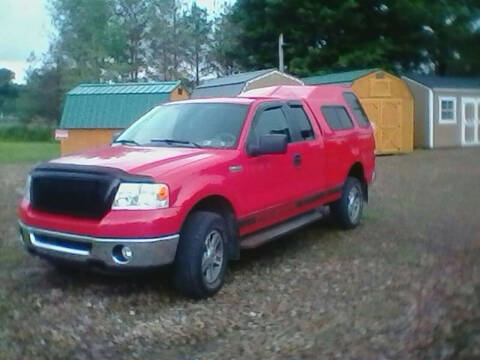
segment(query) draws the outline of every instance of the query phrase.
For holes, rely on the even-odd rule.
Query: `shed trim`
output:
[[[433,138],[434,136],[434,128],[433,130],[434,122],[433,110],[434,108],[434,97],[433,90],[429,87],[407,76],[402,76],[402,79],[410,81],[426,89],[427,89],[429,96],[429,109],[428,107],[429,115],[429,132],[428,147],[433,150],[434,144]]]
[[[434,148],[434,116],[433,112],[434,106],[434,94],[432,90],[433,89],[428,88],[429,94],[429,144],[429,148],[432,149]]]
[[[434,91],[443,92],[441,91],[448,92],[461,92],[470,93],[473,91],[479,91],[480,89],[472,88],[433,88]]]

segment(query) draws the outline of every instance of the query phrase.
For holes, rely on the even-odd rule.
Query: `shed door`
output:
[[[382,124],[380,129],[381,135],[381,143],[382,145],[381,152],[396,152],[401,150],[402,146],[402,101],[394,99],[382,100]]]
[[[370,119],[375,125],[376,153],[395,153],[401,151],[402,147],[402,115],[403,103],[401,99],[365,99],[361,101]]]
[[[472,145],[479,144],[480,140],[480,102],[480,98],[463,98],[462,101],[463,108],[462,111],[462,145]]]

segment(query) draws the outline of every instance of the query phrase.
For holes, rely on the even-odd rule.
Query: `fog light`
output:
[[[127,246],[121,245],[117,245],[113,248],[112,253],[112,257],[115,262],[119,264],[125,264],[129,262],[132,258],[133,256],[133,252],[131,248]]]
[[[133,254],[132,250],[127,246],[124,246],[121,251],[123,256],[126,260],[128,260],[132,258]]]

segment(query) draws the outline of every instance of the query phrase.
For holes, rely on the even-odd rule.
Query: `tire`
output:
[[[228,252],[229,232],[224,218],[216,213],[205,211],[197,211],[189,216],[180,234],[180,240],[174,264],[174,285],[180,292],[189,297],[196,299],[201,299],[209,297],[213,295],[220,290],[224,283],[225,275],[228,264]]]
[[[359,225],[362,216],[365,198],[362,183],[357,178],[351,177],[347,177],[342,193],[342,197],[338,200],[331,204],[331,211],[334,218],[341,227],[345,229],[352,229]]]

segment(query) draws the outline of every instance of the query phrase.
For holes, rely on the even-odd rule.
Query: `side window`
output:
[[[324,116],[328,124],[332,130],[344,130],[353,128],[353,123],[349,115],[344,106],[323,106],[321,109]]]
[[[314,133],[309,119],[303,108],[303,106],[299,105],[290,105],[290,109],[292,116],[292,121],[294,122],[300,133],[300,139],[305,140],[310,140],[314,139]]]
[[[287,120],[280,106],[276,108],[264,110],[256,120],[253,128],[251,132],[251,137],[257,140],[260,136],[270,134],[286,134],[288,142],[291,142],[291,132],[288,125]]]
[[[355,94],[349,92],[345,92],[344,94],[344,98],[351,108],[357,120],[359,125],[362,127],[368,127],[370,123],[367,116]]]
[[[337,109],[337,113],[343,130],[344,129],[350,129],[354,127],[352,120],[349,115],[345,107],[339,107]]]
[[[337,130],[341,129],[341,125],[338,118],[336,110],[336,108],[332,106],[327,107],[323,106],[321,110],[329,126],[332,130]]]

